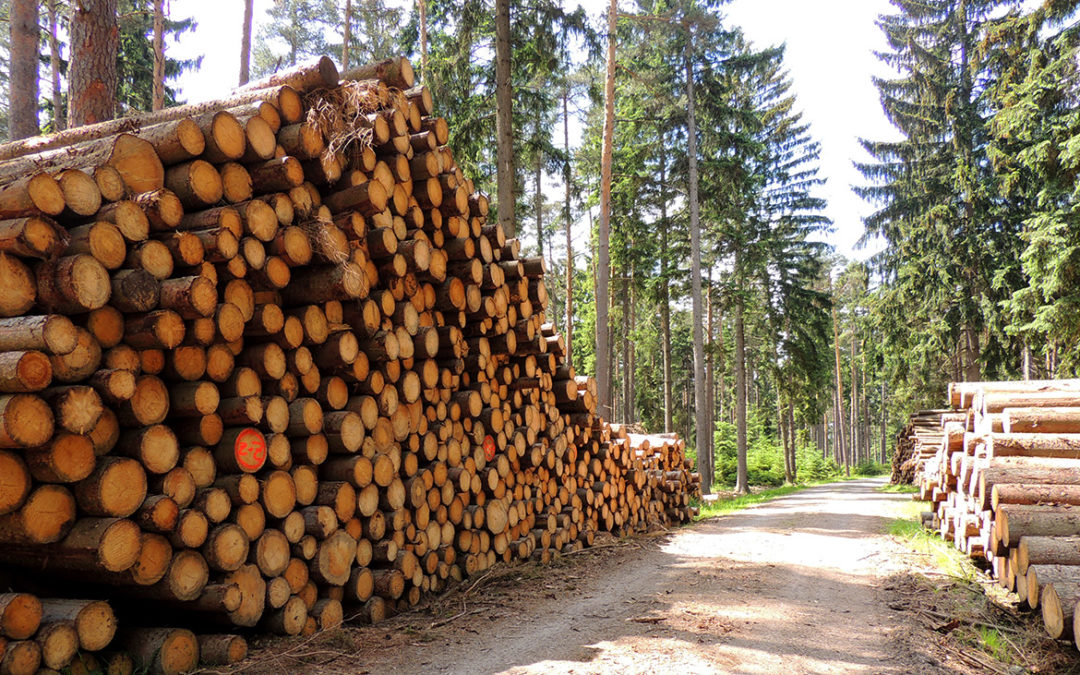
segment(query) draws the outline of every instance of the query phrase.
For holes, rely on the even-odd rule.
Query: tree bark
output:
[[[636,390],[637,364],[637,344],[631,335],[637,323],[637,295],[634,283],[634,264],[631,260],[630,269],[630,276],[626,279],[626,283],[629,288],[629,303],[628,307],[629,319],[626,323],[626,339],[629,344],[626,351],[626,421],[632,424],[637,421],[637,415],[634,406],[634,394]],[[631,246],[635,245],[632,240]]]
[[[698,198],[698,175],[694,85],[693,76],[693,36],[691,27],[686,24],[687,36],[684,58],[685,82],[687,101],[688,147],[689,176],[688,197],[690,215],[692,303],[695,425],[697,456],[697,470],[703,477],[707,477],[712,445],[708,419],[708,409],[705,393],[705,369],[702,302],[700,222]],[[748,491],[744,473],[740,471],[741,482],[736,487],[736,491]],[[708,481],[703,481],[702,491],[707,494],[712,489]]]
[[[9,95],[10,117],[9,123],[10,139],[15,140],[37,135],[39,131],[37,114],[38,92],[38,71],[40,30],[38,24],[38,0],[13,0],[10,9],[10,90]]]
[[[662,338],[664,420],[665,433],[673,432],[672,378],[671,365],[671,338],[670,305],[668,281],[667,199],[666,192],[666,148],[661,131],[660,154],[660,202],[661,216],[659,225],[660,235],[661,297],[660,301]]]
[[[419,12],[419,30],[421,63],[421,81],[426,80],[427,74],[428,52],[427,0],[417,0]]]
[[[165,100],[165,90],[164,85],[165,75],[164,30],[165,17],[163,4],[164,0],[154,0],[154,10],[153,43],[154,58],[153,79],[152,110],[156,112],[164,108]]]
[[[745,494],[749,492],[747,469],[747,428],[746,411],[747,405],[746,382],[746,363],[742,289],[742,279],[739,253],[736,249],[735,257],[736,295],[734,303],[735,313],[735,367],[736,407],[735,412],[737,432],[737,474],[735,492]]]
[[[837,316],[835,307],[836,293],[834,287],[832,312],[833,324],[835,367],[836,403],[836,417],[835,421],[837,449],[839,462],[843,464],[850,476],[850,470],[845,433],[845,419],[843,407],[843,392]]]
[[[250,75],[251,37],[252,26],[253,0],[244,0],[244,11],[242,27],[241,44],[240,67],[239,78],[238,82],[239,86],[243,86],[249,81]]]
[[[853,319],[851,341],[851,397],[849,415],[849,436],[852,446],[852,463],[857,464],[860,459],[860,449],[858,423],[858,394],[857,351],[858,347],[856,339],[856,326]]]
[[[630,325],[629,313],[630,303],[629,274],[624,270],[622,276],[620,304],[622,308],[621,317],[622,328],[621,333],[622,352],[621,357],[622,366],[621,409],[621,421],[627,424],[631,423],[629,402],[631,397],[630,386],[630,374],[629,353],[630,341],[629,337]],[[624,255],[629,252],[624,249]]]
[[[611,0],[608,11],[608,39],[606,60],[604,124],[602,141],[600,219],[597,238],[596,283],[596,376],[599,394],[596,413],[600,416],[610,418],[613,410],[612,405],[610,369],[604,367],[610,360],[609,301],[610,257],[609,252],[611,201],[612,164],[614,125],[615,50],[617,1]]]
[[[115,118],[117,79],[116,60],[119,43],[119,36],[117,16],[117,0],[84,0],[73,5],[70,27],[71,45],[71,64],[69,70],[69,128],[106,121]]]
[[[62,93],[60,87],[60,49],[57,28],[57,0],[46,0],[49,25],[49,33],[51,88],[53,110],[52,114],[53,132],[62,131],[66,125],[66,116],[63,110]]]
[[[883,373],[880,388],[881,407],[880,412],[880,462],[886,463],[886,449],[887,445],[886,428],[886,386]]]
[[[705,477],[710,485],[714,482],[714,460],[715,442],[714,438],[715,422],[715,379],[714,356],[714,310],[712,277],[713,273],[711,265],[708,274],[708,285],[706,289],[707,322],[706,322],[708,345],[708,351],[706,357],[706,400],[708,427],[709,457],[708,473]]]
[[[571,231],[571,189],[572,169],[570,161],[568,102],[569,92],[569,87],[563,91],[564,150],[566,154],[566,159],[564,167],[564,183],[565,187],[564,208],[564,220],[566,244],[565,316],[564,330],[566,342],[565,360],[568,366],[573,366],[572,353],[573,321],[573,276],[574,268]],[[422,44],[424,49],[423,57],[426,61],[426,44]],[[425,32],[424,36],[426,40],[426,25],[421,25]],[[422,6],[425,0],[419,0]]]
[[[345,5],[343,21],[342,72],[349,70],[350,59],[351,35],[351,29],[352,9],[351,0],[346,0]]]
[[[511,79],[511,57],[510,4],[509,0],[495,0],[495,43],[496,61],[495,86],[496,104],[497,188],[498,204],[497,209],[498,221],[509,239],[516,234],[514,214],[515,206],[513,192],[515,179],[513,151],[512,98]]]
[[[789,396],[787,403],[787,421],[790,437],[790,453],[791,479],[793,483],[798,480],[797,449],[795,431],[795,426],[794,405]]]
[[[542,180],[542,154],[538,148],[537,152],[534,176],[534,201],[535,221],[537,238],[538,256],[544,258],[543,207]],[[538,138],[541,132],[540,119],[536,120],[536,130]]]

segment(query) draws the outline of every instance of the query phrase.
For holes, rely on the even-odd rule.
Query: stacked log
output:
[[[911,484],[917,474],[921,472],[923,464],[935,456],[941,441],[942,415],[956,415],[948,410],[924,410],[912,414],[904,428],[897,435],[894,446],[891,481],[896,484]]]
[[[688,521],[700,486],[678,437],[633,435],[596,417],[596,384],[565,363],[563,339],[547,321],[543,260],[519,257],[520,244],[487,220],[488,201],[454,163],[445,124],[404,58],[358,68],[344,77],[327,59],[251,85],[229,99],[93,126],[0,147],[0,482],[0,566],[45,607],[60,607],[32,629],[5,633],[4,672],[33,672],[35,646],[46,666],[59,671],[77,657],[88,670],[175,672],[242,659],[247,647],[237,628],[295,636],[337,626],[346,614],[372,623],[499,561],[550,557],[591,544],[599,531],[625,534]],[[84,643],[77,615],[92,605],[116,634]],[[73,627],[80,645],[68,656]]]
[[[1080,647],[1080,618],[1076,618],[1080,591],[1080,380],[956,383],[950,386],[949,397],[954,413],[941,416],[940,442],[934,456],[925,461],[917,478],[921,498],[932,502],[933,510],[924,515],[924,522],[973,558],[983,563],[1002,586],[1017,594],[1022,605],[1040,610],[1043,626],[1052,637],[1070,639]]]

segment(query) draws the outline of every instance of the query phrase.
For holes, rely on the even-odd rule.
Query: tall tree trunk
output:
[[[165,89],[164,85],[165,75],[164,32],[165,17],[163,4],[164,0],[154,0],[153,50],[154,56],[152,106],[153,111],[163,110],[165,103]]]
[[[789,431],[786,418],[786,406],[784,403],[784,396],[778,389],[777,394],[776,412],[777,428],[780,434],[784,464],[785,484],[794,484],[789,447]]]
[[[841,441],[842,422],[837,424],[839,406],[838,402],[839,398],[839,394],[834,386],[833,399],[833,407],[831,419],[832,423],[832,433],[833,441],[832,445],[834,462],[842,470],[844,466]]]
[[[610,360],[609,307],[608,303],[609,291],[611,191],[613,151],[616,29],[617,0],[610,0],[608,13],[608,38],[606,63],[603,136],[602,141],[601,174],[600,219],[597,241],[596,326],[596,356],[597,370],[595,374],[599,393],[597,405],[597,415],[611,417],[612,405],[610,372],[600,366]]]
[[[735,255],[736,296],[734,302],[735,315],[734,319],[735,341],[735,384],[736,390],[735,413],[737,432],[737,474],[735,492],[745,494],[749,493],[747,464],[747,400],[745,339],[743,313],[743,299],[741,293],[741,279],[738,250]]]
[[[636,341],[631,336],[636,326],[636,293],[635,276],[636,270],[633,262],[631,262],[629,281],[629,318],[627,324],[627,338],[629,343],[627,377],[628,381],[627,394],[627,420],[629,424],[637,423],[635,402],[636,382]]]
[[[106,121],[114,118],[116,111],[116,96],[118,80],[116,62],[119,45],[119,36],[117,12],[117,0],[82,0],[73,4],[70,26],[71,55],[69,71],[69,128]]]
[[[705,361],[704,357],[701,264],[701,241],[698,196],[698,172],[694,85],[693,74],[693,34],[691,25],[685,23],[686,39],[684,59],[687,106],[687,121],[689,174],[688,197],[690,217],[693,345],[694,361],[694,393],[697,469],[702,476],[703,490],[706,494],[711,490],[712,478],[708,473],[712,442],[708,422],[708,412],[705,393]]]
[[[664,422],[665,434],[674,431],[673,417],[671,354],[671,335],[670,306],[668,278],[668,237],[666,178],[666,148],[661,130],[659,147],[660,151],[660,201],[661,217],[659,225],[660,237],[661,295],[660,302],[662,339]]]
[[[1025,336],[1022,349],[1022,369],[1023,379],[1026,381],[1032,379],[1031,375],[1032,365],[1032,354],[1030,344],[1028,338]]]
[[[839,459],[850,474],[850,469],[844,428],[845,424],[845,417],[843,407],[843,392],[837,316],[834,304],[832,310],[834,341],[835,369],[835,383],[836,395],[835,399],[836,411],[835,425],[836,429],[836,436]],[[834,292],[834,303],[836,296]]]
[[[250,80],[250,73],[251,40],[253,11],[253,0],[244,0],[244,11],[242,27],[240,63],[239,81],[239,85],[244,85]]]
[[[290,15],[291,31],[288,40],[290,49],[289,58],[289,63],[291,67],[297,64],[299,48],[300,48],[299,39],[302,23],[296,5],[290,5]]]
[[[622,309],[621,313],[622,325],[621,335],[622,351],[622,379],[621,396],[622,400],[621,421],[625,423],[631,423],[630,406],[629,402],[631,398],[630,389],[630,359],[629,355],[630,345],[630,339],[629,334],[630,330],[629,321],[630,294],[629,273],[625,270],[622,276],[620,305]]]
[[[822,420],[821,442],[820,449],[821,447],[822,460],[826,460],[829,447],[829,411],[827,410],[823,413]]]
[[[37,110],[38,104],[38,74],[40,31],[38,23],[38,0],[11,0],[9,21],[10,35],[9,125],[10,139],[15,140],[37,135],[39,131]]]
[[[351,31],[352,15],[352,9],[351,0],[345,0],[345,4],[343,21],[342,69],[346,72],[350,66]],[[424,7],[423,0],[419,0],[421,8],[421,16],[424,17]],[[426,33],[424,37],[426,40]],[[427,23],[422,21],[423,24]]]
[[[569,86],[563,91],[564,143],[564,149],[566,156],[564,171],[565,197],[564,202],[564,219],[566,244],[565,319],[564,333],[566,338],[565,355],[567,365],[573,366],[572,351],[573,323],[573,276],[574,268],[571,232],[571,188],[572,170],[570,159],[568,106]]]
[[[419,32],[420,44],[421,66],[421,80],[425,81],[427,76],[428,56],[428,35],[427,12],[427,0],[417,0],[419,11]]]
[[[609,376],[609,398],[612,402],[611,409],[612,420],[619,409],[616,399],[616,393],[614,379]],[[613,348],[609,348],[607,353],[608,357],[608,373],[616,373],[616,355],[617,349]],[[606,299],[609,307],[614,306],[615,298],[615,289],[612,287]],[[608,268],[608,279],[615,278],[615,266],[613,262]],[[610,332],[611,327],[609,323],[608,327]],[[615,341],[612,336],[611,341]]]
[[[859,415],[858,410],[858,378],[857,367],[858,347],[856,339],[856,327],[853,315],[851,341],[851,375],[850,408],[849,413],[850,423],[849,427],[853,459],[852,463],[857,464],[860,459],[860,448],[858,428]]]
[[[534,205],[538,252],[540,258],[544,257],[543,206],[542,179],[542,155],[538,149],[536,160],[534,176]],[[540,123],[538,118],[536,125],[536,130],[538,138],[541,132]]]
[[[860,438],[862,450],[862,457],[868,461],[872,460],[871,441],[871,433],[869,403],[867,392],[866,374],[867,370],[865,362],[866,358],[864,349],[861,358],[860,415]]]
[[[982,379],[981,374],[981,368],[979,364],[979,360],[980,348],[978,331],[974,328],[969,326],[964,329],[965,352],[966,356],[964,360],[964,377],[965,381],[979,381]]]
[[[797,453],[796,452],[797,446],[796,442],[794,408],[793,402],[789,396],[787,403],[787,424],[789,432],[790,448],[791,483],[795,483],[798,479]]]
[[[514,213],[515,206],[513,193],[515,178],[513,155],[512,97],[511,82],[511,53],[510,0],[495,0],[495,50],[496,62],[495,77],[497,169],[496,173],[498,202],[497,207],[498,222],[503,228],[508,238],[516,236]]]
[[[886,384],[884,378],[882,378],[880,386],[881,409],[880,412],[880,455],[882,464],[886,462],[886,446],[887,442],[886,433]]]
[[[53,110],[52,115],[52,129],[54,133],[63,130],[66,125],[66,116],[63,110],[63,101],[60,82],[60,49],[57,25],[57,0],[46,0],[48,23],[48,35],[50,54],[51,93]]]
[[[714,322],[713,299],[712,266],[710,265],[708,273],[708,282],[706,290],[706,311],[707,317],[706,321],[708,348],[706,355],[706,402],[708,418],[707,435],[710,449],[709,458],[710,462],[709,467],[710,476],[714,476],[715,462],[715,384],[714,357],[713,353],[714,345]]]

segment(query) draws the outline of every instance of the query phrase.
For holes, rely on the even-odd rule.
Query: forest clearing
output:
[[[1067,672],[1080,670],[1080,412],[1074,282],[1080,232],[1073,211],[1080,91],[1080,1],[889,0],[872,16],[875,104],[890,129],[857,139],[860,186],[836,192],[835,158],[818,139],[821,109],[787,44],[756,44],[713,0],[571,6],[560,1],[247,0],[219,8],[238,30],[227,35],[207,6],[154,0],[2,0],[0,155],[0,675],[289,672]],[[864,204],[837,223],[835,204],[855,195]],[[227,50],[239,61],[225,70],[202,65]],[[214,94],[186,103],[186,88]]]

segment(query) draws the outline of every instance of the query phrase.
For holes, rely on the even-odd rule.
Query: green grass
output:
[[[949,575],[971,582],[975,581],[979,572],[970,559],[958,550],[950,543],[943,540],[935,533],[921,526],[920,514],[927,507],[924,502],[912,501],[902,506],[905,512],[903,516],[890,522],[886,530],[888,534],[898,537],[914,551],[927,555],[940,570]]]
[[[878,488],[877,491],[885,493],[913,494],[918,492],[918,488],[914,485],[892,484],[888,484]]]
[[[1003,635],[997,629],[985,626],[978,626],[978,640],[983,650],[996,660],[1003,663],[1012,663],[1012,659],[1007,641]]]
[[[770,488],[754,494],[719,499],[713,502],[697,504],[700,508],[700,513],[694,520],[700,520],[741,510],[753,505],[800,491],[809,486],[805,484],[800,484]]]
[[[701,513],[694,519],[697,521],[741,510],[757,504],[794,493],[810,487],[824,485],[832,483],[866,479],[875,476],[859,475],[850,476],[836,475],[819,480],[800,482],[794,485],[787,485],[776,487],[770,487],[749,495],[722,498],[710,503],[693,502],[693,505],[699,507]],[[721,492],[733,490],[733,485],[713,485],[714,492]]]

